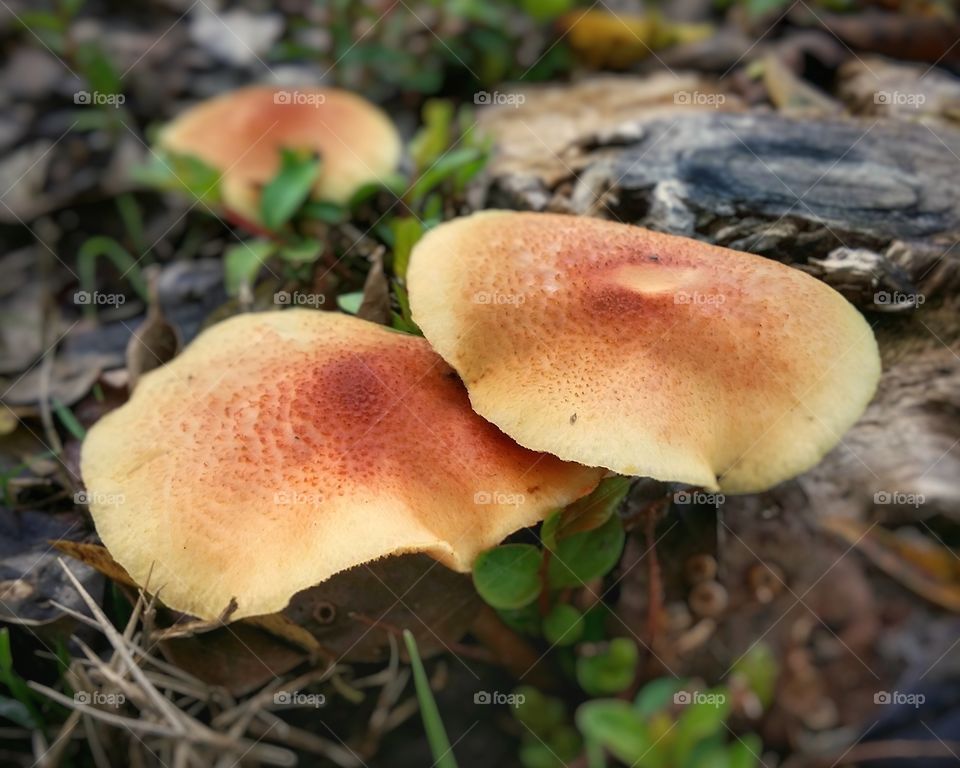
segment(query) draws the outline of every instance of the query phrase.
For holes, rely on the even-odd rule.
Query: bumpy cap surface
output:
[[[743,493],[765,489],[812,466],[837,442],[871,399],[881,370],[876,343],[866,320],[838,293],[805,273],[761,257],[612,222],[554,214],[489,211],[445,223],[428,233],[415,247],[407,276],[413,317],[435,349],[461,374],[475,410],[524,446],[569,460],[622,472]]]
[[[113,556],[138,583],[149,585],[169,607],[205,618],[217,618],[234,597],[239,604],[233,618],[279,611],[293,594],[347,568],[393,554],[424,551],[455,570],[466,571],[478,553],[593,489],[601,473],[522,448],[472,411],[460,380],[422,338],[400,334],[349,316],[307,309],[236,316],[207,330],[169,364],[145,375],[128,403],[104,417],[90,430],[82,449],[81,466],[97,531]]]

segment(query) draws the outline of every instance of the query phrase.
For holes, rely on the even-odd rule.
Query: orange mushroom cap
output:
[[[601,473],[523,449],[471,410],[460,380],[422,338],[392,332],[378,325],[340,314],[297,309],[234,317],[205,331],[173,362],[144,376],[129,402],[94,424],[82,447],[81,466],[97,531],[115,559],[141,584],[148,583],[168,606],[210,620],[220,615],[234,597],[239,605],[232,618],[279,611],[295,593],[350,567],[393,554],[423,551],[455,570],[467,571],[478,553],[593,489]]]
[[[881,368],[876,343],[868,323],[840,294],[805,273],[761,257],[622,224],[566,215],[489,211],[445,223],[432,230],[414,248],[407,276],[412,316],[434,348],[463,377],[474,409],[527,448],[623,473],[740,492],[763,490],[816,464],[863,411],[875,390]]]
[[[225,206],[253,221],[259,220],[259,198],[261,189],[279,170],[281,148],[319,152],[323,163],[313,194],[314,198],[344,204],[361,185],[377,181],[397,168],[402,154],[402,142],[394,125],[383,111],[358,95],[334,88],[285,88],[265,86],[250,86],[204,101],[183,113],[165,127],[159,137],[159,145],[168,151],[193,156],[222,173],[220,189]]]

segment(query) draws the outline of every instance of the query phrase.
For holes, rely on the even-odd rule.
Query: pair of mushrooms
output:
[[[414,248],[407,276],[412,313],[426,338],[407,335],[343,314],[301,309],[236,316],[205,331],[173,362],[144,376],[130,400],[95,424],[83,445],[81,463],[96,528],[115,559],[141,584],[149,580],[167,606],[204,618],[215,619],[236,598],[234,618],[276,612],[296,593],[348,568],[386,556],[423,551],[454,570],[467,571],[479,552],[590,492],[609,471],[738,492],[761,491],[814,465],[860,415],[874,392],[880,369],[876,344],[867,322],[838,293],[803,272],[752,255],[606,221],[551,214],[488,211],[445,223],[430,231]]]

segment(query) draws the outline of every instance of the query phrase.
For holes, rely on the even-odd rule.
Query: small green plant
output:
[[[42,728],[44,721],[42,711],[45,701],[39,698],[28,686],[26,682],[14,669],[9,628],[2,628],[0,632],[0,682],[8,691],[10,695],[0,695],[0,716],[28,729]]]
[[[572,63],[567,47],[552,28],[552,22],[576,4],[573,0],[455,0],[443,4],[432,0],[411,0],[391,7],[385,14],[377,4],[340,0],[331,0],[313,20],[292,21],[290,33],[274,52],[276,60],[318,59],[334,83],[383,100],[398,93],[433,95],[443,92],[466,96],[505,81],[522,80],[533,82],[566,72]],[[310,41],[309,31],[318,24],[329,33],[329,43],[318,47]]]
[[[415,687],[425,730],[436,768],[457,768],[457,764],[422,662],[414,636],[409,630],[405,630],[403,636],[412,667]]]
[[[659,677],[643,687],[632,702],[621,699],[597,699],[583,703],[576,712],[576,723],[588,746],[588,754],[611,756],[621,763],[639,768],[707,768],[713,766],[732,768],[747,768],[759,764],[762,745],[755,733],[737,737],[727,724],[732,711],[733,698],[729,688],[720,686],[704,690],[693,681]]]
[[[478,592],[491,606],[500,610],[508,624],[523,623],[525,614],[517,612],[535,605],[542,619],[535,634],[556,634],[560,645],[569,644],[569,632],[584,632],[584,619],[571,605],[563,608],[562,593],[572,588],[582,587],[606,575],[617,564],[626,538],[620,519],[615,513],[629,488],[630,480],[618,477],[606,480],[589,496],[564,510],[555,513],[544,522],[541,529],[542,548],[529,544],[505,544],[482,553],[474,563],[473,578]]]
[[[77,302],[82,303],[84,313],[89,319],[96,316],[97,302],[92,299],[97,290],[96,276],[98,260],[102,258],[109,260],[122,276],[129,280],[130,284],[141,299],[146,302],[148,298],[148,288],[138,261],[115,239],[105,236],[95,236],[86,240],[80,248],[77,257],[77,266],[80,295]]]
[[[602,580],[618,563],[626,538],[617,510],[629,490],[631,479],[619,477],[607,479],[589,496],[552,515],[541,525],[541,546],[510,542],[482,553],[474,563],[473,578],[477,591],[514,630],[545,640],[558,665],[576,682],[585,699],[571,720],[562,702],[526,685],[516,690],[514,716],[522,728],[520,758],[525,768],[559,768],[583,756],[590,768],[606,766],[609,760],[639,768],[746,768],[757,765],[762,745],[756,734],[736,735],[728,723],[734,711],[760,712],[772,702],[778,666],[768,648],[759,644],[735,664],[726,684],[709,688],[696,681],[662,677],[648,682],[633,696],[639,684],[640,650],[632,637],[609,637],[606,627],[609,609],[603,601]],[[573,593],[586,587],[593,593],[586,612],[570,602]],[[749,697],[751,706],[740,706]]]

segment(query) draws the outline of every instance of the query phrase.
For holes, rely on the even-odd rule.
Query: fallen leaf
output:
[[[407,628],[413,632],[423,655],[445,651],[445,643],[457,642],[466,632],[481,605],[468,576],[451,571],[425,555],[418,554],[387,558],[340,573],[322,584],[296,594],[282,615],[311,634],[324,649],[349,661],[360,662],[384,661],[389,655],[389,636]]]
[[[136,584],[123,567],[117,563],[103,545],[62,539],[52,540],[50,544],[60,552],[81,562],[97,571],[111,580],[129,587],[137,588]]]
[[[129,378],[128,385],[131,392],[135,389],[141,375],[161,366],[173,358],[179,350],[181,345],[180,335],[176,328],[167,321],[157,297],[157,275],[150,277],[150,302],[145,320],[137,329],[133,331],[126,348],[126,366]]]
[[[285,644],[261,629],[243,622],[238,622],[203,634],[161,641],[160,647],[166,659],[181,669],[209,685],[223,687],[234,696],[243,696],[284,675],[308,659],[308,653]]]
[[[911,532],[894,532],[882,527],[846,518],[833,517],[822,520],[823,527],[860,551],[877,567],[899,583],[927,600],[951,611],[960,612],[960,555],[911,529],[904,529]]]
[[[378,248],[371,257],[371,266],[364,284],[362,301],[356,313],[359,318],[385,325],[389,324],[390,318],[390,301],[389,284],[383,267],[383,248]]]
[[[66,578],[63,571],[57,564],[58,552],[49,542],[84,533],[86,528],[84,518],[76,511],[58,513],[29,510],[15,512],[0,508],[0,620],[31,626],[46,625],[65,616],[51,601],[80,610],[83,605],[82,599]],[[102,579],[94,569],[81,565],[74,572],[88,591],[96,595],[102,587]]]

